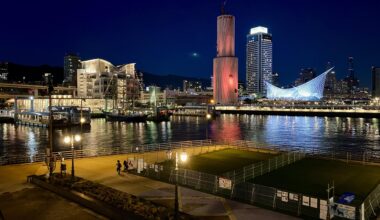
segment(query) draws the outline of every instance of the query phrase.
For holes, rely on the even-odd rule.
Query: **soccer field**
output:
[[[279,189],[288,190],[297,193],[303,193],[310,196],[316,196],[320,198],[327,198],[327,185],[328,183],[332,184],[334,180],[335,190],[335,196],[339,196],[345,192],[349,192],[354,193],[356,197],[355,201],[363,201],[368,194],[379,184],[380,178],[380,166],[374,166],[348,163],[340,161],[306,158],[261,176],[257,177],[250,181],[257,184],[274,187]]]
[[[274,152],[272,153],[267,153],[251,151],[240,150],[232,149],[225,149],[221,150],[190,157],[188,161],[184,164],[181,164],[181,167],[202,172],[218,175],[223,173],[244,167],[244,166],[272,158],[278,154]]]

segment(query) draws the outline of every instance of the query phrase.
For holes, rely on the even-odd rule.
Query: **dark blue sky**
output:
[[[78,52],[83,59],[101,57],[115,64],[136,62],[139,69],[158,74],[174,74],[207,78],[212,75],[212,60],[215,55],[216,35],[216,18],[220,11],[221,0],[142,0],[74,1],[70,0],[58,1],[23,1],[14,0],[1,2],[0,59],[22,64],[40,65],[45,64],[62,66],[65,52],[70,51]],[[245,51],[246,35],[251,27],[260,25],[268,27],[273,36],[274,70],[280,73],[280,80],[282,84],[294,81],[302,67],[315,67],[320,74],[325,68],[326,62],[330,61],[335,65],[338,76],[343,78],[347,73],[347,56],[355,57],[355,66],[358,77],[365,86],[369,86],[371,65],[380,66],[380,2],[376,0],[271,0],[262,1],[248,0],[228,0],[226,10],[236,16],[236,53],[239,59],[239,78],[245,80]],[[190,56],[194,52],[199,53],[198,57]]]

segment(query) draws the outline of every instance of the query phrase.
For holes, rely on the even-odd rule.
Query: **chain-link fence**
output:
[[[305,158],[305,153],[301,152],[296,152],[292,152],[284,153],[269,159],[243,167],[243,168],[224,173],[221,176],[231,179],[236,183],[245,182],[256,177],[270,172],[277,169],[295,162],[304,158]]]
[[[380,183],[366,198],[361,205],[360,210],[360,219],[362,220],[369,219],[373,216],[376,216],[376,211],[380,206]]]
[[[299,216],[302,216],[310,218],[319,218],[321,214],[320,206],[322,209],[322,215],[326,209],[327,211],[327,205],[326,200],[301,194],[278,189],[271,187],[245,182],[236,183],[232,180],[227,179],[219,176],[186,169],[179,168],[177,171],[169,167],[158,164],[147,164],[142,173],[138,174],[147,177],[170,183],[177,183],[180,185],[200,191],[247,203],[280,211]]]

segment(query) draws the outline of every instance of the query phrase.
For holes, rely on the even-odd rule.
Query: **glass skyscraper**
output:
[[[247,36],[247,43],[246,52],[247,56],[246,61],[246,86],[248,94],[255,94],[259,96],[266,96],[266,91],[265,82],[272,83],[273,79],[272,78],[272,35],[268,33],[268,28],[259,26],[258,27],[252,28]]]

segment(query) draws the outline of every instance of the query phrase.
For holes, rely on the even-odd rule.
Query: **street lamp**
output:
[[[72,135],[70,136],[65,136],[64,139],[64,143],[67,144],[71,144],[72,156],[72,171],[71,173],[73,179],[75,175],[74,170],[74,159],[75,155],[74,148],[74,142],[80,142],[81,140],[81,136],[79,135]]]
[[[178,193],[178,172],[179,162],[185,163],[187,161],[188,157],[187,153],[184,150],[180,155],[178,158],[178,152],[176,152],[175,165],[176,178],[175,187],[175,218],[176,220],[179,219],[179,210]]]
[[[86,119],[82,117],[80,119],[80,123],[82,124],[86,122]]]
[[[32,96],[29,97],[30,103],[30,112],[34,112],[34,97]]]

